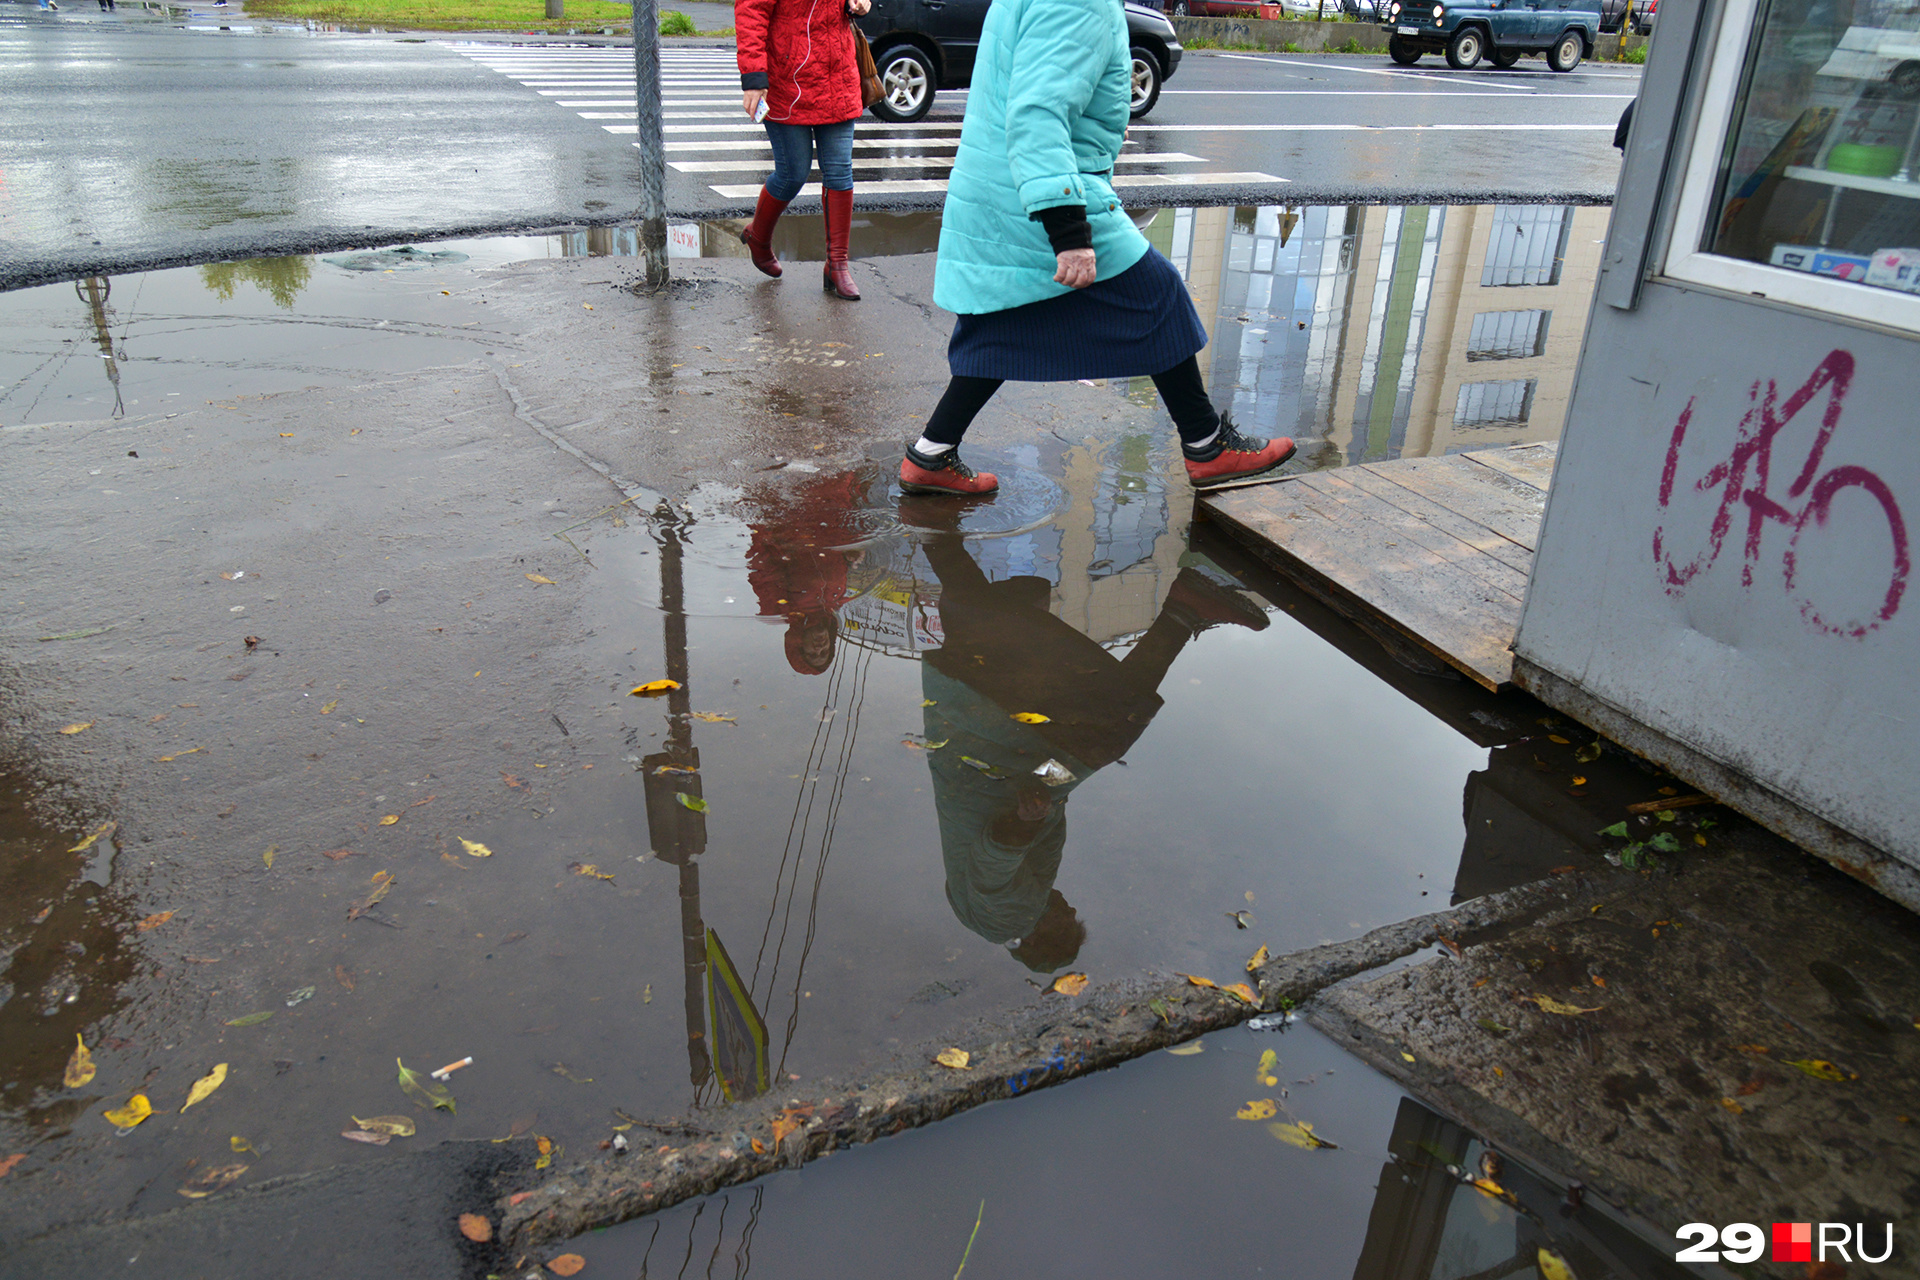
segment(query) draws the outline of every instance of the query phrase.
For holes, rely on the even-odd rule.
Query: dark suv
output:
[[[880,119],[896,122],[918,121],[930,110],[937,90],[967,88],[990,0],[873,0],[871,11],[856,21],[871,44],[885,96],[870,109]],[[1173,74],[1184,52],[1171,24],[1159,10],[1129,1],[1125,4],[1132,55],[1132,118],[1144,117],[1157,102],[1163,82]]]
[[[1427,53],[1444,53],[1450,66],[1463,70],[1474,66],[1486,55],[1496,68],[1511,68],[1523,55],[1541,53],[1555,72],[1570,72],[1591,52],[1601,26],[1601,0],[1392,0],[1381,11],[1380,24],[1390,29],[1388,52],[1394,62],[1407,67]]]

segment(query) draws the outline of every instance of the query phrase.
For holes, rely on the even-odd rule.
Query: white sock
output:
[[[1184,448],[1195,451],[1202,450],[1212,445],[1218,438],[1221,430],[1216,426],[1216,430],[1204,439],[1198,441],[1184,442]]]
[[[937,457],[954,448],[953,445],[935,442],[930,440],[923,435],[913,447],[914,451],[926,457]]]

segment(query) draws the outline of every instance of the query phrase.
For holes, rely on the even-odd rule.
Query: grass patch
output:
[[[1641,45],[1627,50],[1621,54],[1618,60],[1622,62],[1639,65],[1643,65],[1646,60],[1647,46]]]
[[[546,20],[543,0],[248,0],[247,9],[249,16],[335,23],[348,26],[443,31],[534,31],[550,33],[605,30],[621,35],[631,34],[632,6],[610,0],[566,0],[566,18]],[[662,13],[662,35],[733,35],[732,29],[715,32],[695,32],[691,19],[675,10]]]
[[[1271,52],[1267,47],[1253,42],[1222,40],[1205,37],[1191,39],[1181,39],[1182,46],[1186,49],[1243,52]]]

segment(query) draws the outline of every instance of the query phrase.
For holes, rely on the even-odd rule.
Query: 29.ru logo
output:
[[[1771,1260],[1787,1262],[1825,1261],[1835,1254],[1839,1261],[1885,1262],[1893,1252],[1893,1228],[1887,1223],[1883,1250],[1877,1257],[1866,1253],[1867,1231],[1865,1224],[1774,1222],[1771,1233]],[[1755,1224],[1735,1223],[1720,1227],[1702,1222],[1684,1225],[1676,1233],[1677,1239],[1693,1242],[1676,1252],[1676,1262],[1717,1262],[1750,1263],[1758,1260],[1768,1249],[1768,1234]]]

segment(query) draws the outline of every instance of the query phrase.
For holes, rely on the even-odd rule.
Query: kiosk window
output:
[[[1725,145],[1700,247],[1706,253],[1907,294],[1920,294],[1920,0],[1759,0],[1734,99]]]

